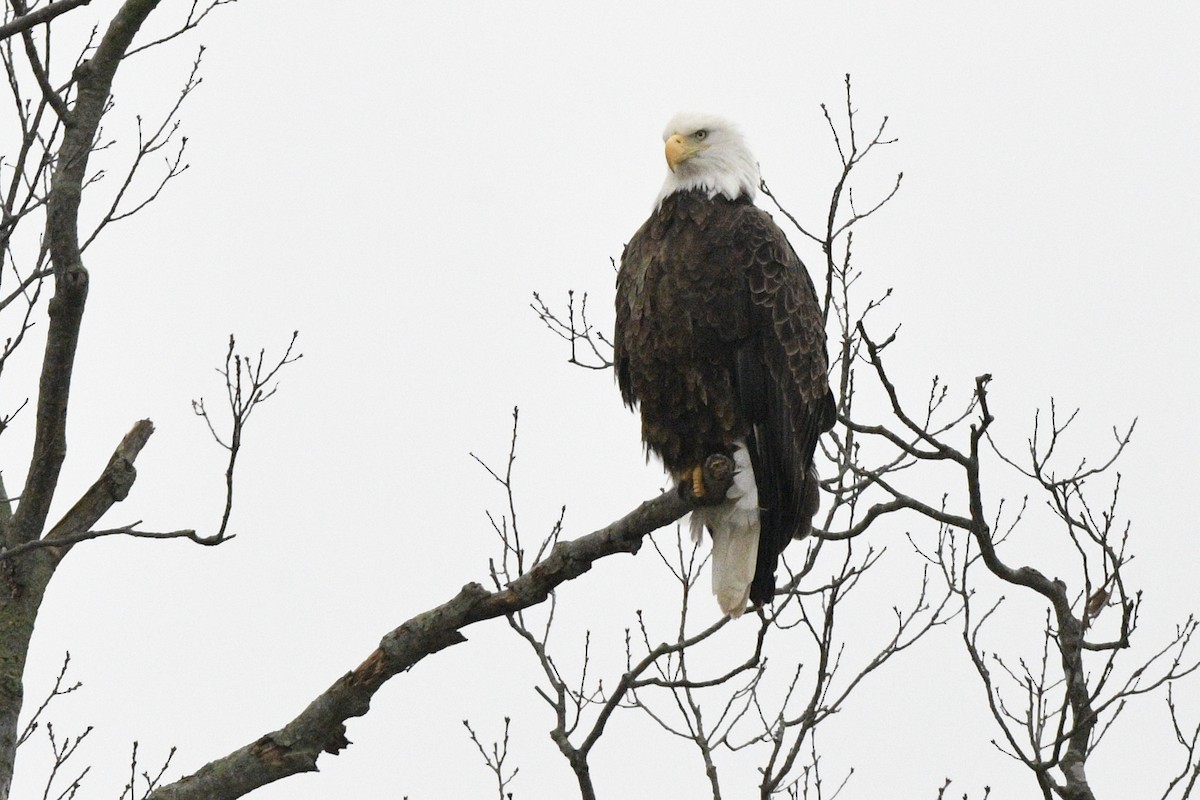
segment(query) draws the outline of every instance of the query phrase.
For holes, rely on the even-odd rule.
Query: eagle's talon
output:
[[[704,466],[704,473],[707,477],[707,487],[723,487],[727,488],[732,484],[735,467],[733,459],[725,454],[715,453],[707,457]]]
[[[678,474],[678,483],[676,489],[680,496],[691,501],[698,506],[707,506],[718,505],[725,501],[728,490],[733,483],[734,466],[733,459],[721,453],[709,455],[704,464],[686,470]]]

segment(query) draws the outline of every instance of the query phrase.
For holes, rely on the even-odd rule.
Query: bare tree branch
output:
[[[546,304],[537,292],[532,293],[534,301],[530,306],[550,331],[560,338],[568,342],[570,349],[569,364],[593,370],[604,370],[613,366],[612,357],[613,343],[587,320],[587,293],[583,294],[577,317],[573,290],[569,290],[566,319],[562,318]],[[591,353],[592,360],[582,360],[578,351],[580,342],[584,344]]]
[[[471,740],[476,746],[484,760],[485,764],[495,777],[498,800],[512,800],[513,794],[507,791],[509,785],[519,772],[519,767],[514,767],[511,772],[505,773],[505,762],[508,757],[509,733],[511,718],[504,717],[504,732],[502,741],[493,743],[490,754],[484,746],[467,719],[462,722],[467,730]]]
[[[416,616],[383,637],[381,644],[358,668],[342,677],[286,726],[200,768],[193,774],[151,793],[150,800],[183,800],[187,798],[235,798],[268,783],[299,772],[315,770],[318,757],[324,752],[336,754],[350,744],[345,737],[345,720],[367,713],[372,696],[388,680],[433,653],[466,641],[460,629],[476,622],[508,615],[545,601],[555,587],[588,571],[596,560],[618,553],[637,553],[645,535],[680,518],[695,506],[693,499],[673,490],[647,502],[611,525],[574,540],[556,544],[549,556],[504,588],[491,593],[478,583],[470,583],[446,603]],[[706,466],[705,481],[714,495],[723,496],[733,479],[730,459],[719,457]]]
[[[218,433],[202,398],[192,401],[193,412],[203,419],[215,441],[230,454],[225,473],[226,495],[224,508],[216,534],[196,540],[204,544],[215,544],[232,537],[226,534],[232,510],[235,484],[234,478],[237,459],[240,452],[245,428],[254,410],[278,391],[277,376],[282,368],[301,359],[304,354],[293,352],[299,333],[294,331],[282,357],[271,365],[264,364],[265,349],[261,349],[256,357],[237,354],[235,337],[230,334],[224,367],[217,370],[224,378],[230,421],[230,431],[227,441]]]
[[[129,780],[118,800],[145,800],[160,784],[176,753],[176,748],[172,747],[155,776],[143,770],[141,776],[146,787],[140,797],[137,793],[138,763],[139,742],[135,741],[132,746],[131,751]]]
[[[17,743],[18,747],[25,743],[39,727],[40,719],[52,701],[59,697],[67,695],[81,688],[83,683],[77,682],[70,685],[65,685],[65,678],[71,661],[70,652],[64,654],[63,663],[52,687],[46,698],[35,711],[28,721]]]
[[[238,0],[207,0],[201,9],[201,0],[192,0],[188,13],[184,21],[170,33],[130,50],[129,55],[132,56],[170,41],[194,29],[213,11],[218,7],[236,2]]]
[[[32,12],[20,11],[18,16],[0,26],[0,40],[7,39],[15,34],[24,32],[37,25],[47,23],[59,16],[77,7],[89,4],[92,0],[58,0]]]
[[[144,197],[129,208],[122,209],[122,204],[145,158],[150,155],[158,152],[171,143],[180,127],[179,112],[186,99],[201,83],[199,72],[204,50],[202,46],[192,64],[190,73],[174,104],[169,110],[158,127],[146,135],[141,116],[137,117],[138,147],[124,180],[114,196],[107,211],[81,246],[81,251],[86,249],[108,225],[131,217],[156,200],[168,183],[188,169],[188,165],[182,162],[188,139],[182,136],[174,156],[165,160],[166,171],[152,190]]]

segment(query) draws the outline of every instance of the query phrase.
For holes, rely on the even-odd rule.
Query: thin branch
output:
[[[484,760],[485,764],[495,777],[498,800],[511,800],[512,794],[507,791],[509,785],[519,772],[519,767],[515,767],[506,776],[504,766],[508,756],[509,734],[511,719],[505,716],[504,721],[504,734],[501,742],[493,742],[490,754],[485,748],[470,725],[468,720],[463,720],[463,724],[469,734],[470,739],[476,746]]]
[[[128,55],[132,56],[172,40],[195,28],[213,11],[218,7],[236,2],[238,0],[209,0],[203,9],[198,12],[200,4],[199,0],[192,0],[191,6],[183,23],[171,33],[130,50]]]
[[[213,536],[205,538],[204,544],[214,544],[232,537],[226,533],[233,507],[235,470],[245,428],[254,410],[278,391],[277,376],[282,368],[301,359],[302,353],[292,354],[299,334],[295,330],[282,357],[271,366],[264,365],[265,349],[260,350],[256,358],[237,354],[235,337],[230,334],[224,367],[217,370],[224,378],[230,418],[230,433],[227,441],[218,434],[202,398],[192,401],[193,413],[203,419],[215,441],[230,454],[225,473],[226,495],[224,507],[217,531]]]
[[[45,699],[30,718],[17,742],[17,748],[25,743],[39,727],[39,720],[52,701],[59,697],[67,695],[81,688],[83,684],[78,681],[68,686],[63,686],[70,663],[71,658],[68,650],[65,654],[62,665],[53,686]]]

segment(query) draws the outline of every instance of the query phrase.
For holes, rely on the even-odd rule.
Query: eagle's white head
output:
[[[669,122],[663,134],[667,161],[670,170],[657,200],[658,204],[674,192],[696,189],[705,191],[711,199],[720,193],[731,200],[743,195],[753,198],[760,181],[758,165],[736,126],[721,117],[709,114],[679,113]]]

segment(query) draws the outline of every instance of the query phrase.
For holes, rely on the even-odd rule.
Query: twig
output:
[[[236,342],[234,335],[230,335],[224,366],[216,371],[224,377],[228,407],[230,414],[230,433],[227,441],[218,434],[202,398],[192,401],[193,412],[203,419],[215,441],[230,454],[225,473],[226,495],[224,508],[217,531],[203,543],[217,543],[231,537],[226,533],[233,506],[235,469],[246,425],[254,410],[274,395],[278,389],[276,378],[282,368],[301,359],[303,354],[292,354],[299,334],[295,331],[282,357],[271,366],[264,364],[265,349],[260,350],[256,358],[235,353]]]

